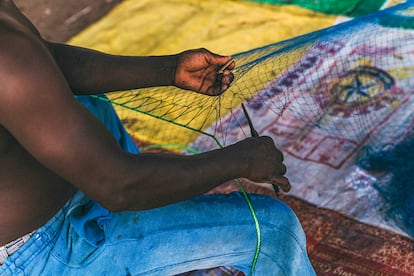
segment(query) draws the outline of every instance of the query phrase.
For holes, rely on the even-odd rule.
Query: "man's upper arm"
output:
[[[0,27],[0,90],[0,124],[8,130],[29,153],[47,168],[68,181],[105,207],[112,210],[137,210],[157,207],[187,199],[205,192],[219,184],[239,176],[246,163],[241,161],[236,147],[223,151],[216,151],[193,157],[176,155],[154,154],[133,155],[121,150],[116,141],[101,123],[85,108],[76,101],[64,77],[45,46],[39,40],[13,35],[6,38]],[[224,164],[233,164],[223,169]]]
[[[98,171],[108,171],[112,160],[118,159],[124,155],[110,134],[99,121],[75,100],[63,76],[47,50],[41,42],[18,34],[10,34],[1,42],[0,50],[0,124],[6,128],[30,154],[48,168],[80,188],[85,190],[94,190],[93,184]]]

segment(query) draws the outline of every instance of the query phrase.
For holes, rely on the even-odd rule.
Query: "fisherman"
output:
[[[255,254],[256,242],[256,228],[244,199],[238,192],[228,195],[202,195],[225,181],[242,177],[255,181],[277,184],[285,191],[290,190],[282,155],[269,137],[252,137],[222,149],[191,156],[156,153],[132,153],[122,149],[106,127],[97,118],[75,99],[74,95],[86,95],[137,88],[171,85],[214,97],[228,89],[232,79],[233,62],[219,77],[216,71],[232,58],[218,55],[203,49],[191,50],[169,56],[115,56],[87,49],[46,41],[11,0],[0,0],[0,265],[0,275],[172,275],[194,270],[222,266],[232,266],[248,274]],[[257,275],[315,275],[307,255],[305,236],[298,219],[290,208],[275,198],[250,194],[261,228],[261,248],[255,271]]]

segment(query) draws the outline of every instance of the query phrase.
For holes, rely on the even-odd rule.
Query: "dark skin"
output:
[[[45,41],[27,18],[22,15],[11,0],[0,0],[0,245],[5,244],[39,227],[52,217],[78,189],[111,211],[142,210],[158,207],[188,199],[206,192],[226,181],[242,177],[255,181],[277,184],[286,192],[290,189],[289,181],[283,176],[286,172],[282,155],[269,137],[256,137],[247,139],[223,149],[192,156],[184,156],[169,154],[146,153],[135,155],[124,152],[103,125],[79,103],[74,99],[73,94],[91,94],[137,88],[170,85],[212,96],[218,95],[226,90],[231,82],[234,62],[223,72],[222,83],[217,83],[217,70],[232,58],[216,55],[204,49],[192,50],[169,56],[141,57],[114,56],[86,49]]]

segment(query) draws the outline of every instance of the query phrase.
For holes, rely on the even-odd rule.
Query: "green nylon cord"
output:
[[[250,273],[249,275],[253,275],[257,262],[260,253],[261,245],[261,231],[259,222],[255,211],[252,203],[240,180],[241,179],[237,179],[237,182],[242,192],[244,198],[248,206],[255,224],[257,240],[256,243],[256,247],[255,254],[253,259],[251,268]]]
[[[254,271],[260,251],[261,245],[261,236],[260,225],[253,206],[248,194],[245,190],[242,184],[240,179],[235,179],[238,185],[248,206],[255,223],[256,233],[257,239],[256,250],[254,258],[252,262],[252,266],[251,268],[250,275],[252,275]],[[183,145],[177,144],[162,144],[158,145],[152,145],[139,148],[143,151],[154,149],[160,149],[158,148],[165,149],[184,149],[191,153],[198,154],[202,152],[195,148]],[[222,148],[221,145],[218,146]]]
[[[260,253],[261,245],[261,231],[259,222],[255,211],[252,203],[249,197],[242,184],[240,179],[236,179],[237,183],[247,204],[255,224],[257,240],[256,245],[255,254],[252,263],[250,273],[249,275],[253,275],[257,262]],[[91,95],[89,96],[95,98],[135,111],[141,113],[148,116],[162,120],[198,133],[205,135],[213,139],[220,148],[224,148],[215,136],[197,129],[176,122],[163,117],[152,114],[123,104],[112,101],[107,98],[101,97],[97,95]],[[201,153],[197,149],[181,145],[173,144],[167,144],[163,145],[160,145],[160,147],[171,148],[179,148],[186,149],[190,152],[195,153]],[[148,149],[156,148],[156,146],[149,146]]]

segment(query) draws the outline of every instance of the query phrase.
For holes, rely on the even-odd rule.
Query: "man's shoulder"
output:
[[[19,53],[23,53],[26,51],[34,51],[35,49],[36,39],[32,36],[16,28],[11,24],[0,19],[0,55],[2,58],[2,60],[13,55],[13,56]]]
[[[18,29],[16,29],[10,24],[0,19],[0,81],[4,76],[9,80],[19,76],[18,72],[24,72],[26,68],[30,67],[30,63],[45,51],[44,46],[40,40],[33,35],[28,34]]]

